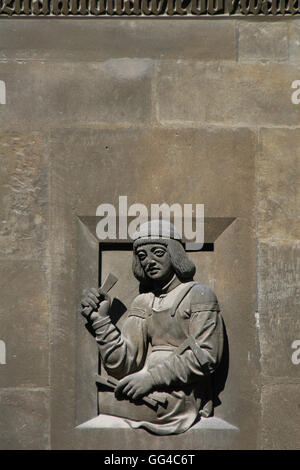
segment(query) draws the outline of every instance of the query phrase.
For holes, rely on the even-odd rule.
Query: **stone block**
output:
[[[198,19],[184,21],[173,18],[170,22],[153,19],[139,19],[121,20],[96,18],[85,21],[66,19],[61,18],[57,21],[43,18],[43,22],[27,18],[23,20],[19,19],[1,23],[0,36],[0,59],[73,61],[102,61],[121,57],[162,59],[167,58],[194,58],[200,60],[235,60],[235,26],[233,21],[209,21],[200,23]]]
[[[112,125],[118,123],[122,126],[149,122],[151,114],[151,93],[152,59],[146,59],[120,58],[97,63],[87,62],[74,63],[44,62],[12,62],[0,63],[0,77],[6,84],[6,104],[0,107],[0,120],[1,128],[10,127],[14,124],[21,128],[40,128],[59,127],[63,125],[72,126],[94,124]]]
[[[249,176],[254,185],[254,158],[257,142],[255,133],[246,129],[129,129],[107,130],[79,129],[75,131],[66,129],[54,131],[51,136],[52,150],[54,195],[59,194],[55,203],[55,213],[61,200],[71,201],[76,215],[95,215],[98,205],[102,203],[110,203],[118,207],[119,195],[128,195],[128,206],[136,202],[145,203],[150,211],[150,204],[161,203],[205,203],[205,215],[209,217],[231,217],[248,215],[249,208],[254,202],[254,193],[245,191],[245,181]],[[220,186],[226,201],[226,207],[217,190]],[[61,184],[65,177],[68,184]]]
[[[261,146],[261,150],[257,156],[257,208],[258,234],[261,239],[265,239],[277,241],[281,243],[287,241],[290,243],[300,238],[299,208],[300,204],[300,193],[298,177],[300,164],[300,156],[299,152],[300,138],[298,129],[262,129],[260,138]]]
[[[0,269],[0,283],[1,295],[0,318],[1,330],[0,339],[6,342],[6,364],[0,366],[1,370],[0,379],[0,387],[44,387],[49,385],[49,334],[48,289],[45,270],[39,261],[6,260],[2,259]]]
[[[48,229],[48,164],[45,146],[44,134],[33,132],[24,133],[19,131],[9,131],[5,132],[2,130],[0,136],[0,157],[1,161],[0,174],[0,196],[2,202],[0,212],[0,256],[8,258],[37,259],[46,252]]]
[[[240,61],[248,61],[252,60],[256,61],[263,60],[269,60],[274,62],[288,60],[288,24],[285,22],[249,22],[241,21],[238,26],[239,35],[238,56]]]
[[[0,389],[0,413],[1,417],[0,424],[0,450],[50,450],[50,421],[49,398],[49,391],[40,389]]]
[[[299,62],[300,60],[299,48],[300,44],[300,26],[299,22],[295,21],[291,21],[289,25],[289,60],[293,62]],[[295,80],[299,78],[295,77]]]
[[[262,409],[263,425],[261,445],[261,449],[272,450],[300,450],[300,444],[299,438],[300,434],[300,407],[299,388],[300,384],[291,384],[287,382],[281,384],[263,387],[262,394]]]
[[[228,375],[224,391],[220,395],[222,405],[216,409],[216,413],[228,422],[239,425],[241,448],[256,448],[260,423],[259,407],[260,393],[260,373],[258,333],[255,324],[255,286],[253,274],[255,273],[255,251],[253,211],[249,210],[248,217],[238,217],[224,233],[216,240],[213,261],[213,276],[214,282],[213,286],[219,300],[221,311],[226,327],[228,339],[228,350],[229,364]],[[254,182],[249,171],[249,177],[244,189],[249,194],[254,192]]]
[[[131,429],[122,419],[106,415],[101,415],[79,426],[76,430],[80,447],[80,436],[88,436],[91,448],[97,448],[96,443],[98,439],[98,448],[107,449],[108,447],[112,450],[116,449],[120,450],[131,449],[162,450],[160,451],[171,450],[203,450],[208,449],[218,450],[231,448],[238,445],[239,429],[223,420],[215,417],[209,418],[204,418],[193,426],[184,435],[158,436],[151,436],[151,440],[143,429],[136,430]],[[111,436],[108,443],[107,435]],[[147,441],[147,447],[145,447],[145,441]]]
[[[258,317],[259,337],[260,341],[262,373],[267,376],[280,377],[300,378],[300,366],[292,363],[292,354],[294,350],[291,346],[294,341],[300,339],[299,333],[300,329],[299,309],[300,305],[300,292],[299,288],[300,282],[300,269],[299,260],[300,244],[292,244],[272,242],[268,243],[260,243],[258,251]]]
[[[299,108],[291,102],[292,82],[300,75],[300,68],[295,64],[237,62],[204,63],[197,61],[183,61],[178,62],[165,60],[159,64],[156,83],[157,89],[157,120],[164,125],[186,126],[197,125],[247,126],[278,125],[283,124],[293,126],[299,122]]]

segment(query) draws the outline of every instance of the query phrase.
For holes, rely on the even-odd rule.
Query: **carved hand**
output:
[[[118,399],[125,396],[134,400],[141,398],[146,395],[152,391],[154,387],[154,383],[151,374],[147,371],[140,371],[130,375],[120,380],[118,385],[115,390],[115,394]]]
[[[82,315],[88,320],[92,322],[99,319],[109,315],[109,311],[111,302],[109,295],[105,293],[101,289],[93,288],[89,288],[85,293],[85,297],[81,300],[82,310]]]

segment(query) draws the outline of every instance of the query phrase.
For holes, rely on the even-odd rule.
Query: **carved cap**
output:
[[[179,233],[171,222],[164,220],[158,219],[156,220],[152,220],[148,222],[141,224],[136,232],[133,234],[134,246],[139,245],[141,241],[149,240],[154,241],[163,239],[165,240],[174,239],[182,243],[181,238]]]

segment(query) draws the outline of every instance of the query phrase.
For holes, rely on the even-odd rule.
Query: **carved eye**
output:
[[[165,253],[165,251],[161,249],[155,249],[154,252],[155,255],[159,257],[162,257]]]
[[[145,259],[146,257],[146,253],[144,252],[138,252],[137,254],[139,258],[141,261]]]

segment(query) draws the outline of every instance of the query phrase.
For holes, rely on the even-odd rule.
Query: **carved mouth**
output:
[[[153,268],[151,269],[150,270],[149,268],[148,273],[153,274],[155,274],[159,272],[159,268]]]

